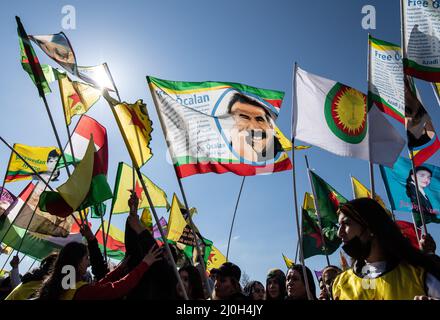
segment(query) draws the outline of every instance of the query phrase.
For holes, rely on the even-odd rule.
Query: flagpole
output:
[[[150,208],[153,214],[158,228],[162,238],[164,240],[164,244],[167,252],[173,265],[175,273],[182,290],[183,290],[185,300],[188,300],[188,298],[184,285],[180,276],[180,274],[177,269],[177,266],[172,254],[168,243],[166,239],[165,234],[161,225],[151,198],[148,191],[139,168],[137,167],[136,166],[136,171],[139,179],[142,185],[144,192],[147,197],[148,202],[150,206]],[[206,275],[205,273],[205,277],[206,279]],[[209,289],[209,287],[206,288]]]
[[[353,199],[356,199],[356,197],[354,185],[353,181],[353,177],[350,173],[350,180],[352,188]]]
[[[375,190],[374,173],[374,169],[373,164],[371,161],[371,142],[369,133],[370,129],[369,120],[369,112],[372,105],[370,102],[370,92],[369,88],[371,76],[371,56],[370,37],[370,33],[368,33],[368,52],[367,57],[368,55],[367,62],[367,101],[366,106],[367,106],[366,110],[367,122],[368,145],[369,159],[369,166],[370,188],[372,196],[372,199],[376,198],[375,197]]]
[[[431,85],[433,89],[434,93],[434,94],[439,105],[440,107],[440,100],[439,93],[437,89],[436,84],[431,82]]]
[[[206,273],[206,268],[198,242],[198,238],[195,231],[195,227],[190,213],[188,204],[181,179],[178,175],[177,171],[176,166],[173,165],[178,183],[181,191],[182,196],[184,201],[185,207],[188,213],[188,221],[191,228],[192,233],[194,237],[196,245],[196,249],[200,265],[202,266],[204,273],[203,279],[208,293],[210,289]],[[199,240],[203,241],[203,238]]]
[[[314,185],[312,182],[311,174],[311,170],[310,170],[307,156],[305,155],[306,166],[308,172],[309,180],[314,198],[314,203],[318,220],[321,236],[322,241],[325,254],[327,262],[327,265],[330,266],[330,262],[327,250],[327,246],[325,240],[324,234],[323,233],[321,217],[320,210],[318,205],[317,196]]]
[[[8,171],[12,158],[12,153],[9,159],[8,164],[6,169],[5,174],[2,185],[2,194],[5,186],[5,185],[8,173]],[[1,198],[1,194],[0,196]]]
[[[421,220],[423,226],[424,234],[426,235],[428,234],[427,227],[425,222],[423,208],[422,210],[420,199],[419,192],[420,194],[419,187],[416,171],[415,169],[414,158],[414,154],[412,149],[410,149],[411,159],[412,168],[414,179],[416,190],[417,205],[418,205],[417,211],[419,212]]]
[[[32,263],[27,271],[27,274],[29,272],[37,260],[37,259],[34,258],[34,259],[33,263]]]
[[[173,164],[174,171],[181,191],[182,197],[184,201],[185,207],[188,213],[188,222],[195,240],[196,244],[196,249],[200,265],[202,266],[204,272],[203,277],[204,284],[208,293],[210,289],[206,272],[206,268],[199,246],[196,233],[195,234],[195,229],[189,209],[188,203],[181,180],[179,177],[176,166]],[[154,94],[152,96],[156,111],[158,115],[159,120],[170,154],[174,162],[175,157],[173,149],[167,138],[164,130],[165,126],[163,122],[162,115],[158,107],[158,102]]]
[[[8,256],[5,262],[0,270],[3,270],[4,272],[4,269],[11,256],[12,256],[15,250],[16,249],[12,250],[10,254]],[[18,250],[17,253],[18,255]]]
[[[292,100],[291,123],[291,131],[292,153],[292,173],[293,187],[294,205],[296,222],[297,232],[299,247],[299,251],[300,259],[302,267],[304,282],[308,300],[314,300],[309,285],[307,270],[305,264],[302,238],[302,234],[300,226],[300,221],[299,217],[297,196],[296,177],[295,155],[294,138],[294,127],[295,123],[294,114],[295,116],[294,109],[296,105],[296,77],[297,63],[295,62],[293,73],[292,86]]]
[[[227,249],[226,261],[230,261],[228,259],[230,246],[230,242],[232,234],[233,228],[237,210],[241,195],[242,191],[246,176],[243,176],[243,177],[240,189],[236,203],[234,211],[233,217],[229,234],[228,244]]]
[[[103,235],[102,236],[103,240],[104,250],[105,261],[107,262],[108,259],[106,245],[106,237],[104,225],[104,221],[103,216],[105,214],[101,214],[100,216],[101,220],[101,226]]]
[[[298,262],[297,258],[298,260],[299,246],[299,242],[297,242],[296,250],[294,263],[295,261],[295,264],[297,260]]]
[[[145,194],[147,197],[148,202],[151,209],[161,236],[164,241],[166,251],[170,258],[170,262],[172,263],[174,271],[180,286],[184,295],[185,300],[189,300],[187,294],[179,272],[178,272],[176,263],[174,259],[168,243],[166,239],[165,235],[159,220],[154,206],[143,178],[139,168],[138,169],[137,163],[135,167],[138,178],[140,181]],[[108,103],[117,123],[122,135],[127,148],[129,148],[127,144],[128,142],[122,129],[121,124],[119,117],[109,100]],[[129,149],[128,152],[132,160],[133,164],[136,164],[135,160]],[[209,289],[209,287],[206,288]]]
[[[46,186],[50,191],[54,191],[54,190],[45,179],[43,179],[39,173],[11,146],[0,136],[0,140],[15,154],[19,157],[19,159],[23,161],[40,180],[44,182]],[[71,214],[78,226],[81,226],[72,212]],[[51,179],[55,171],[56,170],[53,170],[50,175],[49,179],[47,180],[51,181]],[[58,164],[60,157],[58,157],[57,163],[55,167],[56,168]]]
[[[36,186],[32,189],[32,190],[30,194],[26,199],[24,202],[24,203],[20,208],[17,214],[11,222],[3,236],[1,240],[0,239],[0,243],[3,243],[10,230],[14,224],[16,220],[20,215],[23,210],[34,193]],[[40,182],[37,182],[37,186],[38,184]]]

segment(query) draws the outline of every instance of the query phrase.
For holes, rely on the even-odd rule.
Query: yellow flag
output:
[[[46,173],[50,174],[55,168],[59,155],[61,154],[59,149],[54,147],[34,147],[21,144],[14,144],[13,149],[30,164],[35,171],[41,174]],[[5,182],[9,182],[25,180],[31,180],[34,174],[31,168],[30,168],[12,151],[11,154],[7,171]]]
[[[113,214],[117,214],[129,212],[128,201],[130,196],[130,192],[133,188],[133,168],[125,163],[119,162],[114,191],[115,196],[112,210]],[[165,192],[144,175],[142,176],[153,204],[155,208],[165,208],[169,209],[169,204],[167,200],[167,196]],[[139,199],[139,209],[150,207],[147,197],[144,192],[140,181],[135,172],[135,192]]]
[[[62,102],[66,119],[67,124],[70,125],[71,119],[74,115],[78,115],[86,113],[99,99],[101,96],[100,90],[96,89],[91,86],[81,82],[73,81],[65,74],[59,74],[58,79]]]
[[[9,255],[11,253],[13,249],[11,247],[1,244],[0,253],[1,254]]]
[[[284,261],[288,269],[292,267],[295,264],[293,260],[290,259],[283,254],[282,254]]]
[[[168,224],[167,235],[167,239],[176,242],[180,241],[185,229],[188,225],[187,222],[183,216],[181,210],[180,202],[175,194],[173,196]]]
[[[93,138],[91,135],[89,142],[86,152],[83,158],[80,163],[79,163],[70,177],[66,182],[57,188],[60,195],[73,210],[75,210],[79,207],[86,197],[90,189],[92,178],[93,173],[94,157],[95,148]]]
[[[142,224],[143,224],[151,233],[153,229],[152,216],[150,211],[148,208],[144,208],[143,213],[142,211],[141,219],[140,219]]]
[[[151,139],[152,123],[150,119],[145,105],[142,100],[138,100],[135,104],[120,103],[112,108],[120,130],[131,157],[132,160],[139,169],[152,157],[152,152],[149,146]],[[114,102],[112,99],[110,103]]]
[[[372,198],[370,190],[366,187],[358,180],[354,177],[351,177],[352,184],[355,198],[361,198],[365,197]],[[392,216],[391,212],[387,209],[385,204],[384,202],[379,195],[376,194],[374,198],[381,206],[385,209],[389,216]]]
[[[315,210],[314,197],[310,193],[306,192],[305,193],[302,209],[303,208],[308,211],[308,210],[312,209]]]
[[[292,144],[290,140],[286,137],[285,136],[278,127],[275,126],[275,135],[278,140],[285,151],[289,151],[292,150]]]
[[[213,245],[210,254],[208,258],[206,267],[208,272],[209,272],[214,268],[219,268],[222,264],[226,262],[226,257],[214,246]]]
[[[295,146],[294,149],[297,150],[305,150],[311,148],[311,146],[299,145],[297,146]]]

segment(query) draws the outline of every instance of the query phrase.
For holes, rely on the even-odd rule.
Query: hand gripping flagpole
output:
[[[196,249],[200,265],[202,266],[203,270],[203,281],[207,292],[211,292],[206,272],[206,268],[201,252],[198,241],[197,242],[198,238],[195,231],[195,227],[190,213],[188,204],[185,192],[180,178],[179,177],[176,166],[173,163],[173,166],[175,173],[184,202],[185,208],[188,213],[188,220],[196,245]],[[160,110],[158,108],[158,102],[154,94],[152,94],[153,99],[155,107],[161,126],[164,137],[167,143],[168,149],[173,160],[175,159],[173,149],[166,136],[165,132],[165,128]],[[204,239],[199,239],[202,241]]]
[[[229,234],[228,244],[227,248],[226,261],[230,261],[228,259],[229,255],[230,243],[231,238],[234,224],[235,219],[237,210],[241,195],[242,191],[246,176],[243,176],[243,177],[240,189],[236,203],[234,211],[233,217]]]
[[[140,180],[143,189],[146,196],[153,215],[162,238],[164,241],[164,245],[167,253],[170,259],[169,260],[173,266],[173,270],[177,278],[179,284],[184,295],[185,300],[189,300],[186,292],[185,287],[180,276],[180,273],[178,272],[176,263],[174,259],[168,243],[166,240],[165,234],[161,225],[158,217],[152,200],[150,196],[146,185],[143,179],[142,175],[138,166],[137,165],[136,160],[133,156],[128,147],[129,143],[126,137],[124,132],[118,115],[114,109],[114,108],[109,100],[108,103],[117,123],[127,148],[129,154],[131,158],[139,180]]]
[[[324,252],[326,257],[327,265],[330,266],[330,262],[328,254],[327,246],[325,240],[324,234],[322,226],[322,223],[320,211],[318,203],[318,200],[314,184],[313,185],[311,174],[311,170],[310,170],[307,156],[305,156],[305,159],[310,183],[314,199],[314,203],[319,225]]]
[[[291,125],[291,131],[292,153],[292,176],[293,184],[294,202],[296,223],[297,229],[297,233],[299,245],[299,254],[302,267],[305,286],[306,291],[308,300],[314,300],[309,286],[308,275],[304,260],[302,236],[299,217],[297,195],[296,181],[296,177],[295,170],[296,172],[295,159],[294,135],[295,121],[295,112],[294,112],[296,105],[296,77],[297,63],[295,62],[293,73],[292,88],[292,107],[291,114],[292,112]]]

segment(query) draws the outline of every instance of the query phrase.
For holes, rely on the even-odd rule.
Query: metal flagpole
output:
[[[230,261],[228,259],[229,255],[230,243],[231,238],[234,224],[235,219],[237,210],[241,195],[242,191],[246,176],[243,176],[243,177],[240,189],[236,203],[234,211],[233,217],[229,234],[228,244],[227,248],[226,261]]]
[[[293,188],[294,204],[296,223],[297,229],[297,233],[299,245],[299,254],[303,272],[303,276],[305,280],[305,287],[308,299],[309,300],[313,300],[313,298],[309,284],[307,270],[305,264],[303,250],[302,235],[299,216],[297,196],[296,179],[296,169],[295,165],[294,130],[294,115],[295,115],[294,111],[296,104],[296,77],[297,63],[295,62],[293,73],[292,88],[292,106],[291,131],[292,153],[292,166],[293,164],[292,172]]]
[[[314,203],[318,220],[321,236],[323,247],[327,262],[327,265],[330,266],[330,262],[327,250],[327,246],[325,240],[324,234],[323,233],[321,217],[320,211],[318,203],[318,200],[316,192],[311,176],[311,170],[310,170],[307,156],[305,156],[305,158],[309,179],[309,180],[314,198]]]

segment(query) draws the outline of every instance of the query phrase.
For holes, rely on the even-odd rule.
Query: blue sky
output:
[[[292,83],[292,69],[295,61],[305,70],[341,82],[365,92],[367,87],[367,40],[369,32],[377,38],[400,44],[400,1],[346,1],[230,0],[213,2],[200,0],[128,1],[46,1],[23,1],[0,4],[0,33],[3,40],[0,85],[2,96],[2,116],[0,120],[0,134],[10,143],[20,143],[37,146],[47,146],[56,144],[47,114],[34,86],[20,65],[15,16],[20,16],[28,34],[48,34],[64,31],[70,40],[80,65],[95,65],[107,61],[123,100],[131,102],[142,99],[146,102],[154,127],[152,145],[154,156],[141,170],[166,191],[171,202],[173,192],[180,194],[173,168],[166,160],[166,145],[145,77],[149,75],[164,79],[187,81],[221,81],[238,82],[257,87],[280,90],[286,93],[277,124],[286,134],[290,135]],[[285,269],[281,254],[294,258],[297,241],[291,172],[281,172],[274,175],[247,177],[238,210],[230,252],[230,260],[240,266],[251,278],[265,282],[267,270],[274,267]],[[231,174],[206,174],[184,178],[183,183],[190,206],[198,207],[198,215],[193,219],[203,234],[225,253],[233,211],[242,178]],[[354,175],[365,184],[369,184],[368,163],[360,160],[339,157],[315,147],[295,154],[299,204],[310,187],[305,167],[304,155],[308,155],[311,168],[346,197],[352,197],[349,175]],[[115,121],[103,98],[88,113],[107,128],[110,154],[108,181],[113,186],[118,161],[130,161]],[[62,140],[66,142],[66,133],[57,85],[52,85],[53,93],[47,98]],[[432,117],[436,128],[440,130],[440,109],[428,84],[417,82],[425,104]],[[363,5],[373,5],[376,10],[376,30],[364,30],[361,25],[363,16],[361,12]],[[68,4],[76,8],[76,30],[62,30],[62,7]],[[325,257],[319,256],[305,260],[310,269],[318,270],[325,266]],[[0,146],[0,170],[6,170],[9,152],[4,146]],[[376,191],[385,199],[386,195],[378,169],[375,165]],[[18,182],[6,186],[17,195],[26,184]],[[439,225],[429,225],[428,228],[439,244]],[[112,219],[118,227],[124,228],[125,214]],[[41,63],[53,63],[36,47]],[[428,163],[439,165],[440,156],[436,155]],[[338,254],[330,257],[332,264],[339,264]],[[30,260],[25,259],[23,270],[27,270]],[[401,214],[398,218],[409,220],[411,216]],[[164,210],[159,210],[159,215],[168,216]]]

